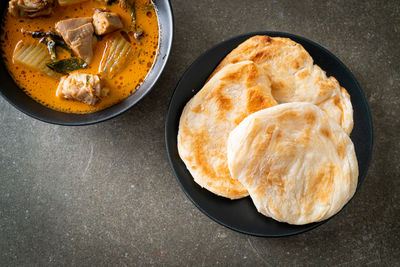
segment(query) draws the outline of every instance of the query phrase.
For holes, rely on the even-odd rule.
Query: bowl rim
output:
[[[0,86],[0,95],[9,103],[18,110],[31,117],[40,121],[56,125],[69,126],[81,126],[90,125],[106,121],[114,118],[129,110],[148,94],[155,86],[162,74],[167,64],[172,48],[174,37],[175,25],[173,9],[170,0],[157,1],[151,0],[155,7],[157,13],[161,5],[165,14],[161,17],[158,13],[159,35],[158,54],[150,70],[147,74],[142,84],[132,94],[111,106],[101,110],[89,113],[85,113],[81,114],[64,112],[52,109],[36,101],[26,94],[17,84],[12,77],[4,63],[3,56],[0,60],[6,71],[13,84],[25,94],[30,100],[29,102],[36,106],[40,105],[42,110],[38,112],[34,112],[22,104],[10,97],[6,92],[8,89],[4,86]],[[57,119],[43,115],[48,111],[54,114],[57,114],[63,117],[68,117],[68,119]],[[135,95],[140,90],[145,90],[136,99],[128,103],[125,102]],[[0,32],[3,32],[4,18],[7,11],[7,6],[3,14],[3,18],[1,22]],[[165,27],[166,35],[162,38],[163,27]],[[161,18],[168,23],[161,23]],[[157,72],[154,72],[155,65],[158,69]],[[3,4],[8,6],[8,1]],[[152,74],[151,80],[147,79]],[[161,54],[162,49],[165,53]]]

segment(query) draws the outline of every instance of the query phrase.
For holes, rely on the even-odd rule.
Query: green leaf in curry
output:
[[[41,42],[47,45],[47,43],[44,43],[43,38],[45,38],[48,42],[50,39],[53,40],[55,42],[55,46],[58,46],[69,52],[71,56],[74,56],[74,54],[71,48],[67,45],[63,39],[58,33],[51,31],[46,32],[40,31],[23,31],[28,34],[29,34],[34,38],[42,38],[40,41]]]
[[[134,26],[135,32],[137,28],[136,21],[136,17],[135,2],[132,2],[130,9],[132,22]]]
[[[140,44],[141,44],[140,38],[141,40],[142,36],[143,38],[144,32],[142,29],[138,28],[137,24],[136,9],[135,1],[134,0],[130,6],[130,10],[132,22],[134,30],[134,34],[133,35],[136,41]],[[149,7],[152,9],[152,6]]]
[[[46,32],[42,31],[25,31],[23,32],[29,34],[34,38],[51,37],[54,39],[61,39],[62,41],[62,37],[55,32],[51,31]]]
[[[64,41],[64,40],[55,39],[54,41],[56,45],[57,46],[58,46],[69,52],[71,56],[75,56],[74,52],[72,50]]]
[[[83,69],[87,67],[88,66],[86,62],[81,59],[77,58],[67,58],[69,59],[65,59],[49,63],[45,65],[56,72],[63,74],[67,74],[72,71],[79,69]]]
[[[124,39],[130,43],[131,41],[129,36],[128,33],[127,33],[124,31],[120,31],[120,33]]]

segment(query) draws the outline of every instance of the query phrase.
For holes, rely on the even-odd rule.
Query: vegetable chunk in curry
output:
[[[1,47],[6,65],[15,82],[31,97],[38,102],[50,108],[64,112],[73,113],[88,113],[100,110],[116,104],[133,93],[145,79],[151,68],[158,54],[159,36],[159,26],[153,3],[149,0],[51,0],[11,0],[5,18],[1,40]]]

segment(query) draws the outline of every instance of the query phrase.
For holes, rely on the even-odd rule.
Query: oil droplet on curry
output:
[[[112,106],[132,94],[144,80],[149,72],[158,54],[159,30],[157,16],[152,2],[148,0],[38,0],[34,0],[45,5],[32,10],[32,7],[16,6],[16,10],[9,10],[5,17],[5,22],[1,39],[1,46],[6,65],[15,82],[31,97],[38,102],[50,108],[64,112],[73,113],[91,113]],[[58,22],[75,18],[86,18],[91,21],[79,21],[64,25]],[[92,42],[92,57],[86,45]],[[94,15],[97,11],[102,17],[97,22]],[[18,0],[11,0],[9,5],[18,4]],[[51,10],[46,10],[46,4],[51,5]]]

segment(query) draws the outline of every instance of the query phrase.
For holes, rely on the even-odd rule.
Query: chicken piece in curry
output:
[[[9,6],[5,21],[1,38],[1,47],[6,65],[15,82],[33,99],[46,106],[56,110],[72,113],[89,113],[106,108],[119,102],[130,95],[143,83],[153,64],[158,54],[159,36],[159,27],[154,5],[150,0],[10,0]]]

